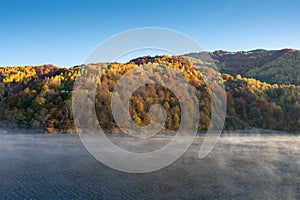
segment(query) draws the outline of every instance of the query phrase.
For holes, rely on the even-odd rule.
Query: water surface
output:
[[[129,174],[114,170],[100,163],[89,154],[76,135],[39,135],[0,135],[0,199],[76,199],[83,198],[118,199],[300,199],[300,136],[235,136],[229,135],[221,138],[211,153],[204,159],[197,158],[203,138],[199,136],[188,151],[179,159],[169,166],[161,170],[145,174]],[[167,142],[165,138],[148,141],[124,137],[112,137],[113,141],[121,146],[134,146],[139,143],[145,148],[159,147]]]

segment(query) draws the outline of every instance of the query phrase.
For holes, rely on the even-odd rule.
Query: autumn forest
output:
[[[269,129],[291,131],[300,131],[300,51],[286,49],[275,51],[258,50],[246,52],[235,52],[217,51],[208,53],[221,72],[222,82],[225,87],[227,99],[227,111],[224,130],[233,130],[255,127]],[[72,91],[76,77],[81,76],[85,71],[84,65],[67,68],[63,68],[51,65],[38,66],[0,67],[0,127],[12,130],[33,130],[51,133],[76,133],[72,113]],[[102,76],[97,85],[97,91],[95,99],[95,108],[98,120],[102,128],[108,131],[119,129],[112,115],[111,104],[111,94],[117,82],[123,74],[144,64],[163,64],[181,73],[193,88],[198,98],[200,112],[199,131],[207,130],[210,122],[211,108],[210,93],[203,77],[195,68],[195,63],[204,65],[208,71],[212,70],[209,62],[204,59],[202,53],[193,53],[181,56],[157,56],[153,57],[147,56],[131,60],[127,63],[109,63],[105,69],[99,64],[92,64],[93,68],[102,72]],[[180,106],[176,96],[170,89],[154,84],[138,88],[131,97],[129,108],[132,119],[136,124],[143,126],[150,123],[149,108],[154,104],[160,104],[166,109],[167,117],[163,131],[170,131],[177,130],[180,125]],[[159,73],[154,72],[152,78],[158,80],[162,79]]]

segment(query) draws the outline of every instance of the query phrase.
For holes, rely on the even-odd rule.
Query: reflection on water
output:
[[[114,199],[155,199],[159,198],[172,199],[199,199],[203,198],[216,199],[300,199],[300,136],[227,136],[221,137],[213,151],[205,158],[201,160],[197,158],[201,143],[204,138],[198,137],[190,149],[183,156],[170,166],[155,172],[144,174],[129,174],[113,170],[100,163],[89,154],[81,143],[78,136],[68,135],[0,135],[0,199],[36,199],[91,198]],[[125,137],[111,137],[112,142],[121,146],[133,147],[135,143],[142,143],[144,148],[158,147],[166,142],[166,138],[148,141]]]

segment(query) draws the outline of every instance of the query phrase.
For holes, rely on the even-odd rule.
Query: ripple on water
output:
[[[199,199],[203,198],[226,199],[269,199],[296,199],[300,197],[299,191],[300,181],[300,166],[299,137],[247,137],[247,136],[231,138],[222,137],[212,152],[204,159],[197,159],[198,152],[203,138],[199,137],[195,143],[182,157],[168,167],[161,170],[146,174],[133,174],[123,173],[106,167],[93,158],[86,150],[77,136],[69,135],[1,135],[0,140],[0,199],[71,199],[85,198],[120,199],[155,199],[159,198],[172,199]],[[152,144],[156,147],[160,141],[156,139]],[[130,139],[126,138],[126,142],[130,144]],[[118,137],[116,143],[121,142]],[[140,141],[134,140],[135,144]]]

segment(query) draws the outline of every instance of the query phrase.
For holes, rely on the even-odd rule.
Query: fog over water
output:
[[[144,174],[133,174],[116,171],[100,163],[88,153],[77,135],[60,135],[26,134],[9,135],[2,131],[0,135],[0,199],[36,199],[91,198],[114,199],[240,199],[300,199],[300,135],[244,135],[228,134],[221,137],[211,153],[203,159],[198,159],[198,153],[203,140],[201,136],[197,137],[190,148],[184,155],[171,165],[158,171]],[[112,141],[122,147],[139,152],[159,148],[167,143],[170,137],[161,137],[145,140],[127,137],[109,137]]]

